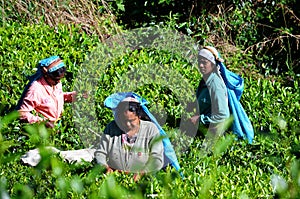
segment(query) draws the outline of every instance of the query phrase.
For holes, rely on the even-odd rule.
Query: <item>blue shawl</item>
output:
[[[252,143],[254,136],[254,130],[252,125],[240,101],[244,88],[244,81],[242,77],[228,70],[222,62],[218,62],[218,66],[220,67],[220,72],[228,91],[228,99],[229,107],[230,111],[233,116],[234,120],[233,119],[232,129],[233,133],[237,135],[240,139],[241,138],[247,139],[250,144]]]

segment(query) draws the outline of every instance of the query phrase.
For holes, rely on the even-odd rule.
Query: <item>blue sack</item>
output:
[[[222,62],[219,62],[220,70],[221,75],[224,81],[228,91],[228,101],[230,112],[233,116],[234,120],[233,119],[232,129],[233,133],[234,133],[240,138],[246,138],[250,144],[253,142],[254,134],[254,130],[252,125],[240,101],[244,88],[244,81],[242,77],[228,70]]]

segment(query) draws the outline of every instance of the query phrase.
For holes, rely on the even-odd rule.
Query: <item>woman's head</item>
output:
[[[55,85],[60,82],[60,78],[61,80],[64,76],[66,71],[66,68],[64,62],[57,56],[51,56],[51,57],[44,59],[39,62],[39,68],[41,68],[45,77],[50,84]]]
[[[116,109],[116,116],[115,120],[117,123],[120,129],[126,132],[134,130],[137,128],[139,128],[140,120],[141,107],[139,103],[133,100],[129,101],[125,100],[127,101],[123,101],[119,103]]]
[[[205,46],[205,47],[200,50],[199,49],[198,58],[198,66],[201,73],[205,76],[209,75],[210,73],[216,69],[216,64],[217,66],[218,62],[223,62],[224,60],[220,58],[218,51],[213,47],[209,46]]]
[[[199,50],[198,55],[198,60],[205,58],[207,60],[211,62],[215,65],[216,65],[216,60],[214,54],[209,50],[205,48],[201,48],[203,49]]]
[[[200,50],[198,56],[198,67],[200,71],[204,76],[207,75],[208,75],[215,69],[216,65],[216,61],[214,55],[208,50],[203,48],[203,49]]]

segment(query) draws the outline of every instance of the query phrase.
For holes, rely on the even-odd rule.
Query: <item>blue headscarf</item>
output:
[[[37,72],[34,74],[28,77],[29,81],[29,82],[25,87],[20,99],[16,107],[16,110],[19,110],[21,105],[22,105],[24,97],[26,96],[28,90],[34,81],[35,81],[42,77],[43,75],[42,69],[45,67],[48,68],[52,63],[57,62],[59,63],[55,65],[48,70],[48,73],[50,73],[59,69],[65,66],[64,62],[58,60],[61,60],[59,56],[52,56],[47,58],[46,58],[39,61],[37,68]]]
[[[38,65],[38,69],[41,68],[45,67],[48,68],[51,64],[55,62],[60,61],[59,63],[52,67],[53,68],[48,69],[48,73],[50,73],[59,69],[65,66],[64,62],[62,62],[59,56],[51,56],[51,57],[41,60]]]

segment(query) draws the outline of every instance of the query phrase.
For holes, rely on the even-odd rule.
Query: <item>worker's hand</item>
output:
[[[48,128],[54,128],[55,124],[54,126],[54,122],[48,121],[46,121],[45,126]]]
[[[84,91],[82,95],[83,97],[83,98],[87,99],[89,96],[89,92],[88,91]]]
[[[114,170],[108,166],[106,166],[106,173],[108,174],[114,172]]]
[[[72,102],[78,101],[77,100],[78,93],[76,91],[72,91]],[[88,91],[84,91],[82,94],[82,96],[85,100],[86,99],[89,97],[89,92]]]
[[[192,123],[196,125],[198,121],[200,116],[198,115],[196,115],[190,118],[190,119]]]
[[[135,173],[133,176],[133,178],[134,182],[138,182],[144,174],[144,172],[139,172],[141,173]]]
[[[72,98],[71,102],[73,102],[77,101],[77,92],[76,91],[72,91],[72,95],[71,100]]]

